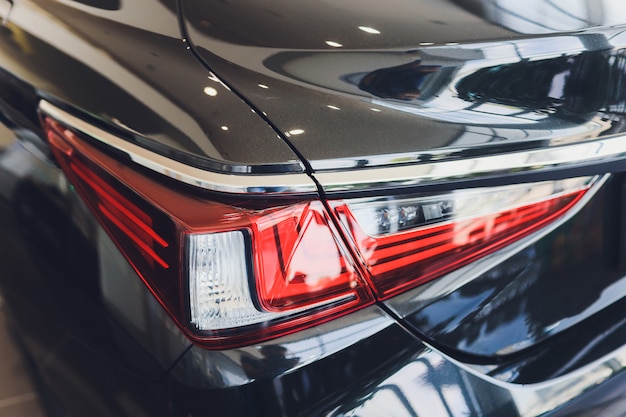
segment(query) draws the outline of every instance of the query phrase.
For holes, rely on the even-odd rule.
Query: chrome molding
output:
[[[478,179],[486,177],[545,171],[550,169],[572,167],[579,164],[611,162],[626,157],[626,135],[619,135],[598,140],[580,143],[479,157],[381,168],[364,168],[351,170],[315,173],[315,177],[327,192],[340,192],[436,184],[463,179]]]
[[[327,192],[342,192],[437,184],[462,179],[478,179],[492,176],[536,172],[557,168],[573,167],[578,164],[611,162],[626,157],[626,135],[619,135],[598,140],[531,150],[478,157],[380,168],[364,168],[345,170],[316,172],[314,176]],[[190,185],[205,189],[236,194],[276,194],[313,193],[317,191],[314,181],[306,174],[231,174],[209,171],[184,164],[127,141],[80,119],[42,99],[39,106],[41,111],[91,137],[126,154],[136,163],[154,171]]]
[[[126,154],[134,162],[156,172],[190,185],[209,190],[239,194],[276,194],[313,193],[317,192],[316,185],[308,175],[303,173],[291,174],[265,174],[259,175],[249,174],[229,174],[210,171],[190,166],[166,157],[142,147],[129,142],[82,120],[44,100],[39,103],[40,110],[58,121]]]

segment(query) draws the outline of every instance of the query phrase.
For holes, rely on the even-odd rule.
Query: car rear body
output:
[[[223,1],[14,0],[0,8],[0,187],[2,216],[0,286],[7,311],[56,404],[69,415],[130,416],[305,416],[454,416],[623,415],[626,261],[624,99],[626,8],[615,1],[549,2],[399,0],[384,4],[357,2]]]

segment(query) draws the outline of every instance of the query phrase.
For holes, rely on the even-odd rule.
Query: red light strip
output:
[[[127,206],[135,209],[149,221],[151,220],[146,214],[142,212],[135,206],[88,170],[80,161],[72,160],[68,164],[73,173],[89,187],[97,197],[96,207],[109,222],[115,226],[147,255],[165,269],[170,267],[153,249],[135,230],[142,231],[164,248],[170,245],[155,232],[153,231],[147,223],[132,212],[121,203],[120,200]],[[107,208],[107,204],[113,207],[123,216],[118,217]]]
[[[151,227],[152,218],[142,211],[108,184],[74,156],[73,149],[68,140],[79,141],[74,133],[64,128],[50,119],[46,119],[46,124],[49,129],[48,138],[53,146],[67,158],[64,162],[69,167],[69,172],[74,174],[74,181],[78,181],[77,186],[83,185],[89,193],[95,197],[94,206],[107,221],[107,223],[115,227],[125,235],[143,253],[147,260],[152,260],[165,269],[169,269],[169,264],[155,252],[151,245],[154,241],[163,248],[169,247],[169,243],[154,231]]]
[[[452,252],[458,249],[464,250],[466,246],[479,244],[487,239],[496,239],[499,234],[513,231],[548,213],[556,201],[549,201],[523,207],[502,213],[488,215],[469,220],[421,230],[415,233],[409,243],[405,241],[396,245],[374,250],[374,253],[370,259],[376,274],[387,272],[399,266],[405,266],[414,262],[426,260],[443,253]],[[470,242],[455,243],[455,237],[467,235]],[[477,229],[476,225],[491,223],[490,231],[485,230],[485,226]],[[433,234],[433,232],[438,234],[424,239],[419,238],[423,235]],[[393,258],[397,258],[403,256],[395,262]],[[533,228],[541,226],[533,224]],[[398,251],[403,251],[399,256]],[[545,203],[549,203],[548,207]]]
[[[462,220],[422,227],[418,229],[390,235],[374,237],[367,235],[360,227],[347,205],[340,205],[335,209],[341,218],[346,219],[346,224],[367,267],[379,299],[385,299],[441,276],[497,250],[533,232],[550,223],[565,213],[580,200],[585,193],[586,189],[500,212]]]
[[[126,204],[133,207],[131,203],[105,183],[97,179],[92,179],[85,171],[88,169],[83,167],[81,163],[70,162],[70,166],[75,173],[89,186],[95,191],[97,195],[113,206],[128,218],[132,224],[138,227],[152,238],[162,247],[167,247],[170,245],[161,237],[145,222],[119,202],[120,199]],[[150,218],[146,216],[148,220]]]
[[[124,233],[138,246],[143,250],[153,259],[160,265],[166,269],[170,266],[161,258],[155,253],[153,249],[148,246],[141,238],[136,235],[118,219],[104,206],[98,202],[98,207],[102,214],[107,218]]]

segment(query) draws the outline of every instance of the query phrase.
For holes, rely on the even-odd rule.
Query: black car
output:
[[[626,122],[626,25],[626,7],[621,0],[405,0],[375,1],[193,0],[0,0],[0,291],[17,337],[32,362],[51,414],[61,416],[524,416],[626,416]]]

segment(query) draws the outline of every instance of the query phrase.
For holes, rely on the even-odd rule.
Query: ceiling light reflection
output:
[[[218,93],[216,89],[208,86],[204,88],[203,92],[207,95],[213,97],[217,95]]]
[[[269,89],[269,86],[268,86],[264,84],[258,84],[257,83],[258,87],[265,89]]]
[[[338,107],[333,105],[327,105],[326,107],[330,108],[328,109],[337,110],[342,110]]]
[[[287,133],[291,135],[300,135],[306,132],[302,129],[294,129],[287,132]]]
[[[329,46],[333,47],[338,48],[342,47],[343,45],[337,42],[329,40],[328,39],[325,43]]]
[[[365,26],[359,26],[358,29],[360,29],[360,30],[370,34],[380,34],[382,33],[378,30],[374,28]]]
[[[221,126],[221,128],[223,131],[227,131],[229,130],[228,126]]]

